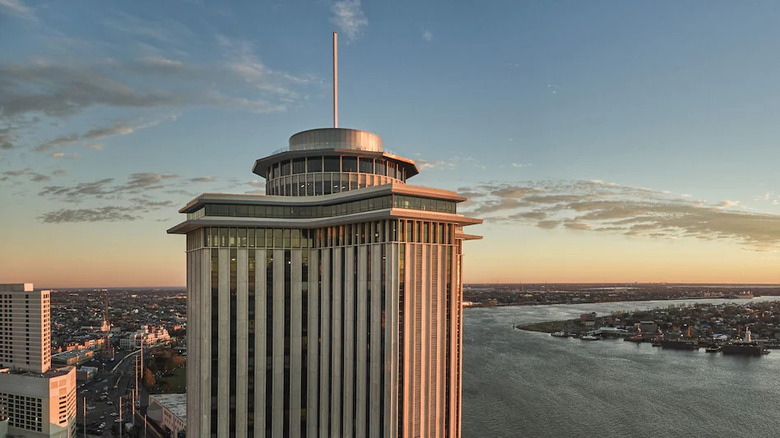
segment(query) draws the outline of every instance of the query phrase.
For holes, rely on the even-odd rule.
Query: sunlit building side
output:
[[[42,437],[70,438],[76,435],[76,368],[71,366],[51,368],[50,290],[35,290],[31,283],[0,284],[0,436],[35,438]]]

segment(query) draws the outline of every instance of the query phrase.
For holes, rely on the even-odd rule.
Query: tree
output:
[[[148,389],[152,387],[156,384],[156,380],[152,372],[149,368],[145,368],[144,371],[143,381],[144,387]]]

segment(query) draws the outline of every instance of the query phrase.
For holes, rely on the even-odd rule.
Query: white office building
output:
[[[40,373],[49,369],[51,361],[50,291],[34,290],[33,285],[29,283],[21,284],[0,284],[0,368],[10,368],[16,370],[27,370]]]
[[[477,237],[465,235],[462,227],[482,222],[457,213],[456,205],[465,200],[454,192],[405,184],[419,172],[414,161],[384,151],[381,138],[372,133],[350,129],[328,128],[300,132],[290,138],[289,149],[255,161],[253,172],[266,179],[266,195],[203,194],[180,210],[188,219],[168,232],[187,235],[188,342],[187,431],[190,436],[309,437],[459,437],[461,412],[462,241]]]
[[[52,437],[64,438],[75,437],[76,427],[76,367],[50,368],[51,337],[50,332],[50,291],[35,291],[32,284],[0,284],[0,436],[33,438]]]

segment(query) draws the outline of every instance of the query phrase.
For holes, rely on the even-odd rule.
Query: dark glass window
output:
[[[324,171],[327,172],[340,172],[339,157],[324,157]]]
[[[281,176],[291,175],[290,174],[290,161],[285,161],[281,163]]]
[[[342,171],[345,172],[357,172],[357,157],[342,157]]]
[[[322,157],[311,157],[309,158],[308,159],[308,167],[307,171],[310,173],[315,172],[321,172],[322,170]]]
[[[359,161],[359,171],[362,173],[373,173],[374,170],[373,159],[369,158],[360,158]]]
[[[293,160],[293,173],[298,174],[305,173],[306,171],[306,159],[304,158],[298,158]]]
[[[265,247],[266,245],[265,238],[266,240],[265,233],[265,229],[261,228],[257,229],[256,230],[256,246],[259,247]]]
[[[375,167],[375,173],[379,175],[386,175],[386,170],[385,161],[383,160],[376,160]]]

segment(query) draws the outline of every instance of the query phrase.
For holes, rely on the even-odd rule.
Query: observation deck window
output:
[[[346,157],[342,157],[342,172],[357,172],[357,157],[348,157],[344,156]]]
[[[359,160],[359,172],[362,173],[368,173],[370,174],[374,172],[373,166],[373,159],[369,158],[362,158],[362,156]]]
[[[298,158],[293,160],[293,173],[296,174],[302,174],[306,172],[306,159],[304,158]]]
[[[322,162],[323,158],[321,157],[312,157],[308,158],[308,172],[312,173],[315,172],[321,172],[322,170]]]
[[[285,176],[290,175],[290,170],[291,170],[289,161],[283,161],[281,164],[281,176]]]
[[[339,163],[340,157],[326,156],[324,159],[324,172],[340,172],[340,165]]]

